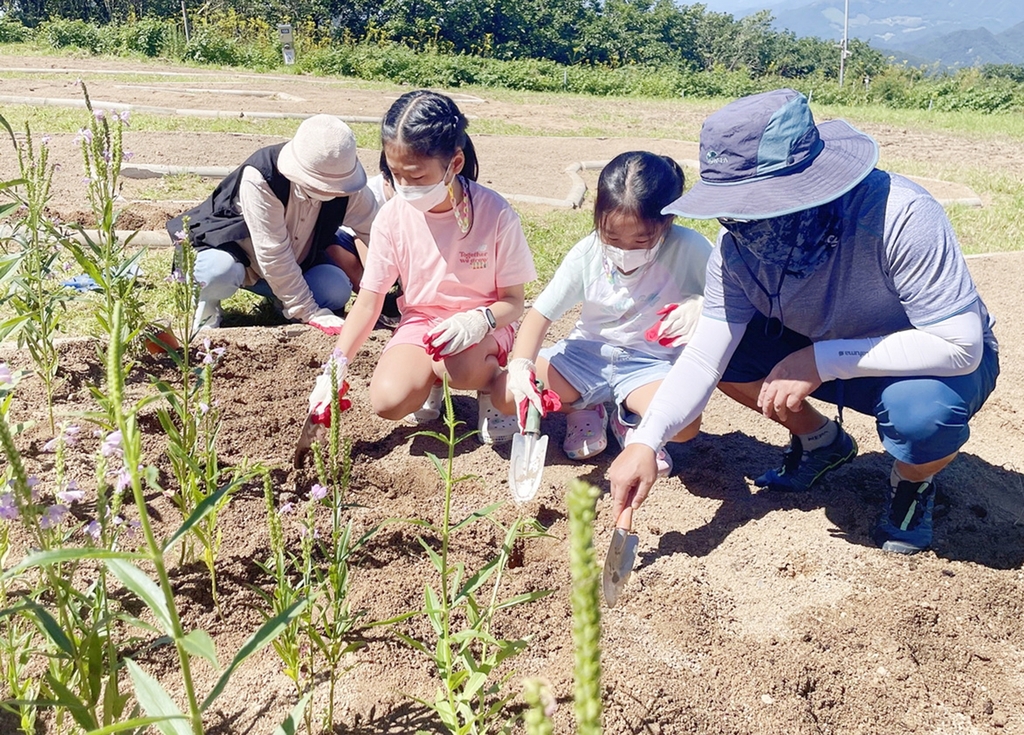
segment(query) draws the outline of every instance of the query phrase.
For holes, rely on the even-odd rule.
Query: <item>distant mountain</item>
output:
[[[875,47],[915,61],[938,62],[945,66],[967,66],[979,63],[1024,64],[1024,2],[1014,0],[849,0],[849,37],[865,40]],[[844,21],[844,0],[763,0],[762,6],[769,8],[775,18],[774,27],[788,30],[799,36],[809,36],[839,41],[842,37]],[[742,14],[748,15],[758,10],[756,3]],[[728,0],[739,5],[747,0]]]
[[[1024,21],[1024,4],[1017,0],[946,0],[940,3],[933,0],[850,0],[849,35],[889,48],[903,48],[954,32],[984,28],[996,34]],[[839,39],[842,35],[844,16],[844,0],[791,0],[774,6],[775,26],[793,31],[796,35]]]
[[[945,67],[961,67],[982,64],[1024,64],[1024,21],[1002,33],[994,34],[984,28],[967,31],[959,31],[928,40],[910,46],[905,50],[914,56],[936,61]]]

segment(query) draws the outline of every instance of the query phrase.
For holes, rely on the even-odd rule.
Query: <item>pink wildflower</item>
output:
[[[77,484],[74,480],[70,480],[64,490],[56,493],[56,498],[63,503],[70,505],[81,501],[84,497],[85,491],[78,488]]]
[[[40,527],[44,530],[54,528],[59,525],[68,513],[67,507],[61,504],[56,504],[47,508],[39,520]]]
[[[107,435],[104,439],[101,445],[101,453],[104,457],[119,456],[122,452],[122,434],[120,430],[115,430]]]
[[[0,495],[0,519],[11,521],[16,520],[19,516],[17,505],[12,492],[7,492]]]

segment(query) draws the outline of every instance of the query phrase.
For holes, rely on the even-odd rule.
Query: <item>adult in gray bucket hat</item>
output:
[[[344,319],[334,313],[345,307],[361,269],[353,237],[338,228],[345,224],[366,244],[379,205],[366,185],[366,175],[356,155],[355,137],[347,125],[335,116],[320,113],[303,121],[292,140],[257,150],[221,182],[205,202],[166,223],[168,231],[177,243],[187,234],[189,243],[198,251],[194,277],[202,284],[194,329],[221,326],[220,302],[242,287],[276,300],[286,318],[307,323],[333,334],[339,331]]]
[[[804,94],[782,89],[738,99],[707,118],[700,136],[700,182],[663,211],[696,219],[718,219],[722,227],[707,270],[704,308],[694,336],[661,387],[628,446],[610,468],[614,519],[626,505],[640,506],[656,478],[655,450],[701,413],[716,385],[728,396],[788,428],[792,439],[780,466],[759,476],[754,484],[776,491],[806,491],[826,474],[854,458],[858,446],[842,426],[806,402],[809,396],[848,409],[876,417],[877,434],[894,461],[874,539],[886,550],[910,555],[931,545],[936,473],[950,463],[969,436],[968,422],[994,388],[999,369],[992,320],[974,286],[949,221],[940,205],[923,189],[904,177],[875,169],[879,151],[874,140],[839,119],[815,125]]]

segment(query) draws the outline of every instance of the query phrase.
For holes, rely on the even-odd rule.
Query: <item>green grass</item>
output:
[[[187,173],[166,175],[161,178],[150,180],[154,182],[140,189],[136,195],[136,199],[155,201],[194,201],[201,200],[208,196],[212,188],[211,182],[204,178],[194,174]]]
[[[272,135],[288,138],[292,137],[302,120],[219,118],[213,119],[179,115],[169,115],[165,116],[133,112],[130,119],[130,128],[135,131],[166,132],[236,133]],[[84,110],[79,108],[17,105],[0,106],[0,112],[16,130],[24,130],[24,121],[28,121],[34,131],[44,131],[48,133],[75,133],[82,127],[84,120]],[[351,127],[355,135],[358,147],[379,149],[379,129],[377,125],[364,123],[351,123]]]

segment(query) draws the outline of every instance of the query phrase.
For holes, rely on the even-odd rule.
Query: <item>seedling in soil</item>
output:
[[[19,347],[27,348],[43,384],[51,433],[55,429],[53,398],[60,356],[54,344],[66,309],[67,290],[61,286],[60,257],[62,250],[59,240],[52,235],[54,227],[45,217],[55,165],[50,162],[48,136],[43,136],[38,147],[34,143],[30,127],[26,122],[24,142],[19,145],[11,134],[18,160],[21,179],[0,183],[0,191],[15,201],[7,206],[0,206],[0,217],[16,210],[21,214],[3,248],[9,254],[0,260],[0,281],[8,282],[3,301],[13,309],[14,315],[0,323],[0,340],[16,334]],[[11,133],[8,122],[0,116],[0,123]]]
[[[156,636],[149,645],[169,641],[174,647],[187,709],[183,713],[164,687],[133,660],[100,656],[100,670],[87,668],[94,662],[85,660],[95,649],[90,641],[86,647],[75,645],[72,637],[76,632],[66,620],[33,610],[47,636],[78,670],[89,670],[90,689],[79,687],[78,693],[62,690],[56,677],[47,678],[52,697],[46,704],[57,708],[59,718],[70,714],[79,726],[91,731],[112,733],[154,726],[164,735],[204,735],[203,714],[223,691],[234,671],[246,658],[270,643],[302,610],[304,603],[299,600],[265,623],[238,651],[228,666],[222,670],[211,637],[203,630],[184,631],[164,558],[182,538],[212,510],[228,491],[227,485],[202,502],[166,542],[157,539],[146,508],[145,483],[155,488],[156,468],[142,466],[142,437],[136,417],[149,398],[127,408],[123,403],[126,328],[122,324],[120,304],[114,304],[106,365],[106,396],[95,391],[104,411],[92,417],[116,435],[132,498],[139,513],[142,546],[139,551],[64,546],[35,552],[0,576],[0,585],[7,584],[31,569],[52,570],[65,563],[101,563],[132,594],[140,600],[154,622],[140,620],[121,610],[116,617],[138,628],[146,636]],[[17,493],[30,493],[22,464],[5,423],[0,421],[0,442],[11,466]],[[222,674],[205,698],[200,701],[190,663],[195,655],[205,659]],[[125,715],[126,701],[119,696],[118,678],[127,669],[139,708]],[[116,653],[132,639],[114,641],[115,626],[108,627],[100,649]],[[93,710],[83,693],[94,694],[102,688],[101,710]],[[98,674],[101,685],[91,686]],[[300,707],[288,717],[293,722]],[[117,717],[118,707],[127,720]],[[155,579],[142,569],[152,569]]]
[[[427,431],[417,433],[438,439],[448,448],[446,461],[428,453],[444,484],[443,515],[440,527],[422,522],[440,541],[440,551],[422,537],[418,539],[438,573],[440,588],[425,585],[425,609],[412,615],[425,614],[434,635],[429,639],[418,639],[400,632],[398,637],[429,658],[437,670],[441,683],[433,700],[419,702],[432,709],[448,732],[468,735],[506,731],[516,717],[505,712],[505,706],[515,696],[502,691],[512,673],[506,663],[529,645],[529,639],[507,640],[493,636],[492,627],[498,612],[529,603],[550,594],[550,590],[537,590],[502,599],[500,595],[502,580],[517,541],[543,533],[540,527],[519,517],[507,528],[493,516],[502,503],[493,504],[473,512],[458,522],[452,520],[452,496],[457,484],[471,478],[455,475],[454,460],[456,446],[476,432],[457,435],[462,422],[456,421],[446,378],[444,386],[447,434]],[[502,540],[497,554],[477,571],[472,572],[450,558],[452,540],[458,532],[479,521],[489,521],[500,533]]]

